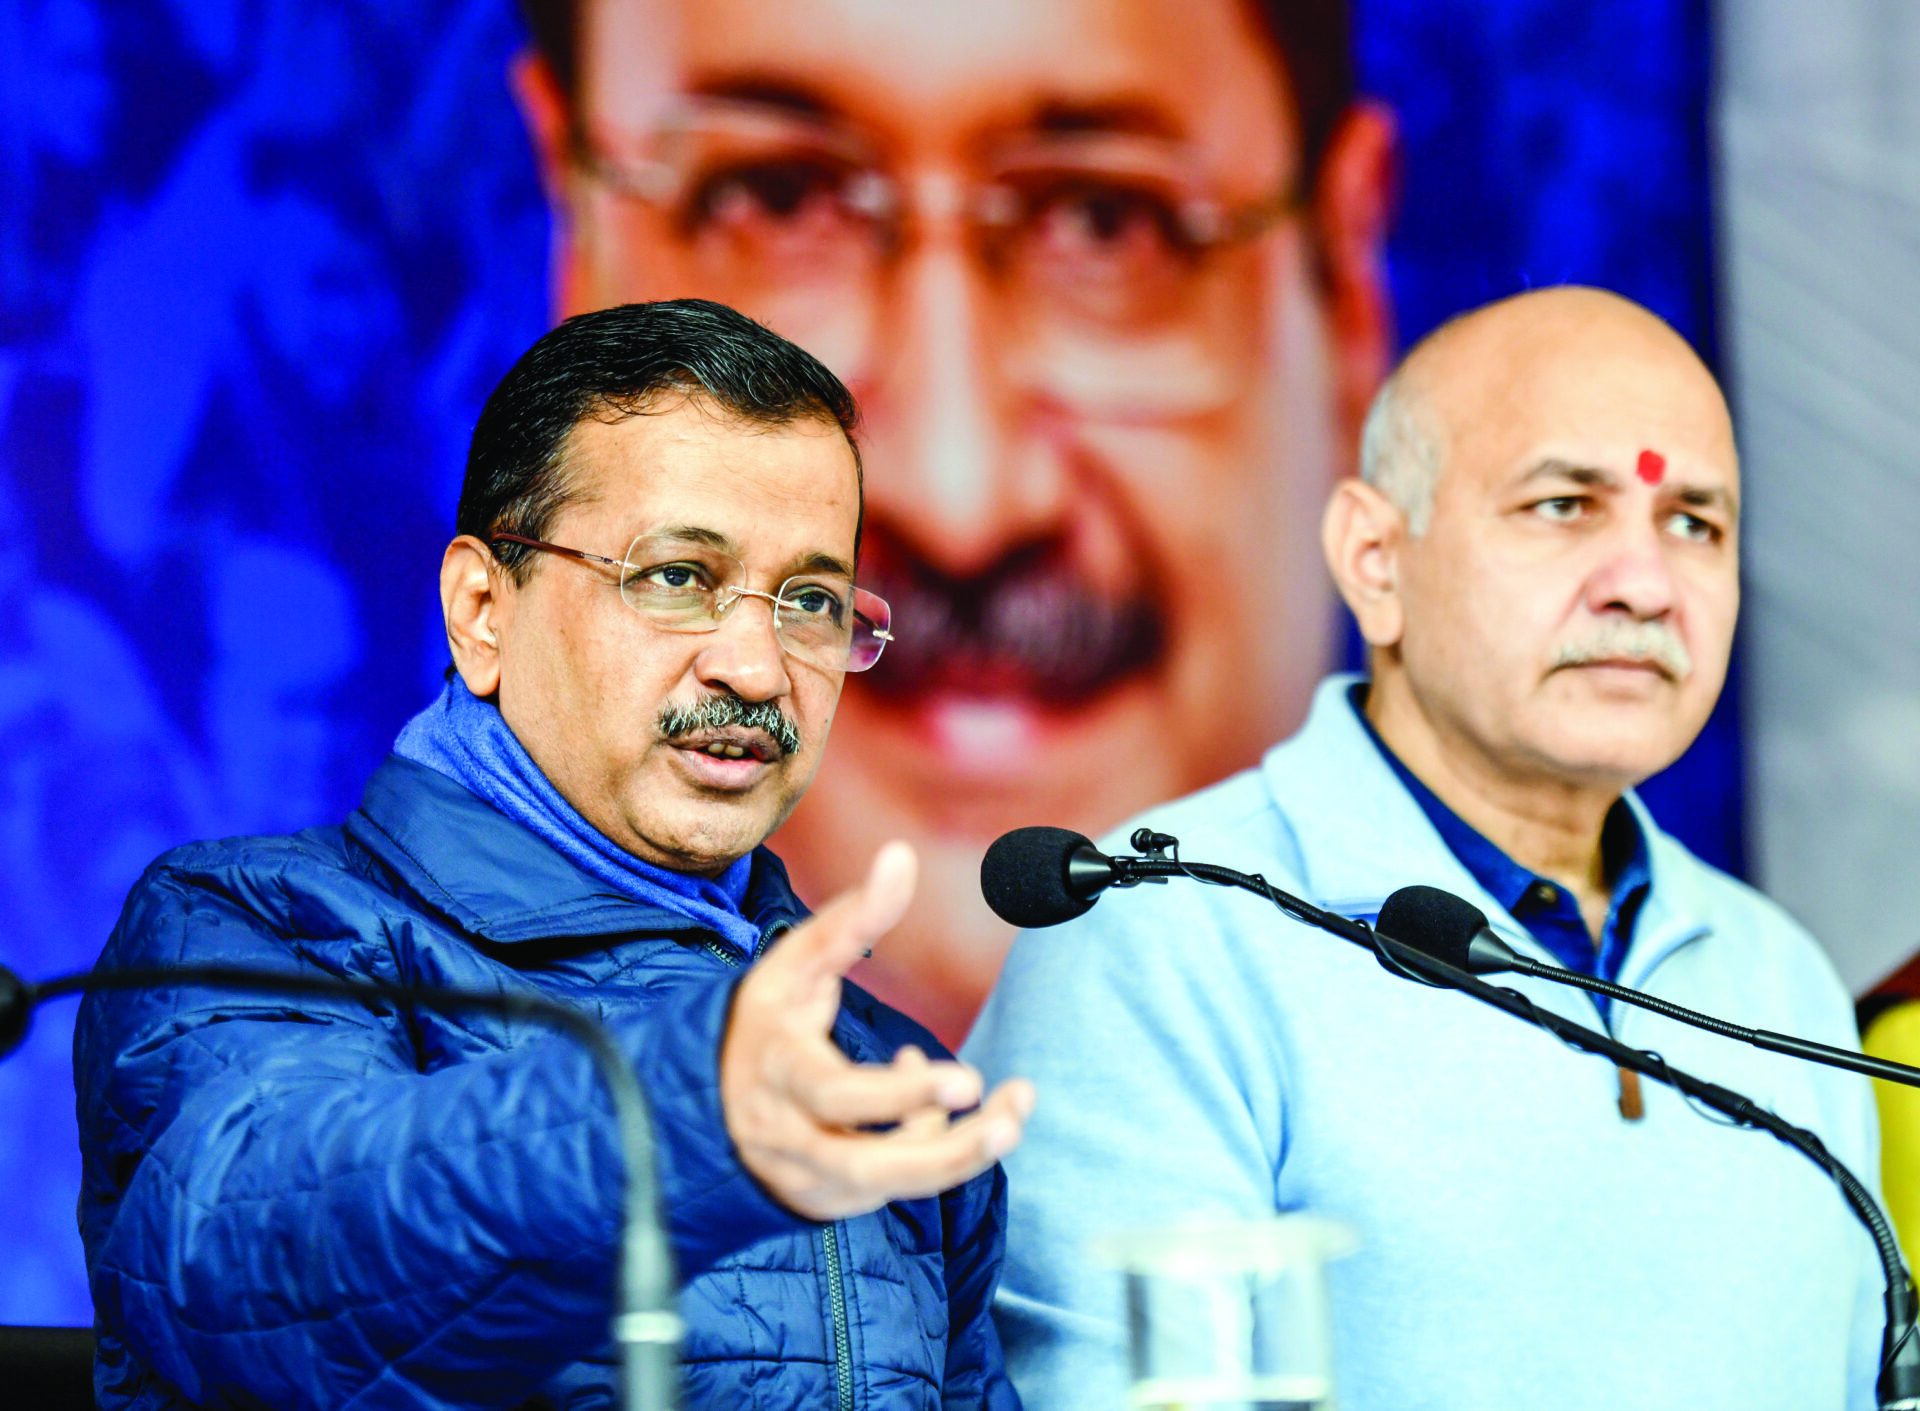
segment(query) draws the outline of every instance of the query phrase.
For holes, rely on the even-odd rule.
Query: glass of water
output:
[[[1194,1222],[1126,1233],[1098,1241],[1092,1253],[1097,1261],[1118,1268],[1126,1279],[1131,1411],[1332,1411],[1336,1405],[1325,1264],[1358,1246],[1350,1228],[1322,1218],[1295,1214],[1255,1220]]]

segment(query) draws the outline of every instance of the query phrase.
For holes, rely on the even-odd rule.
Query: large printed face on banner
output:
[[[1001,826],[1046,821],[1095,828],[1246,760],[1288,729],[1326,648],[1311,526],[1385,342],[1375,270],[1382,129],[1363,107],[1335,132],[1293,215],[1257,201],[1303,146],[1294,129],[1339,52],[1334,0],[870,0],[593,0],[582,104],[540,82],[511,0],[31,0],[6,8],[6,196],[0,218],[0,726],[0,895],[9,965],[39,977],[87,966],[138,875],[160,851],[195,838],[282,832],[345,817],[403,721],[437,693],[447,654],[431,570],[445,544],[475,416],[500,376],[561,310],[658,292],[731,296],[856,373],[872,414],[873,571],[904,583],[902,640],[847,689],[815,788],[774,840],[819,899],[887,834],[914,836],[931,866],[914,927],[882,948],[894,995],[956,1034],[1004,940],[976,898],[977,856]],[[1468,0],[1458,5],[1364,4],[1353,15],[1358,86],[1391,102],[1407,153],[1391,262],[1395,315],[1408,341],[1490,297],[1567,280],[1620,290],[1710,347],[1709,7],[1663,0]],[[1898,540],[1889,489],[1838,497],[1824,475],[1836,426],[1857,439],[1861,419],[1801,357],[1768,357],[1764,332],[1857,329],[1858,320],[1732,320],[1768,480],[1753,569],[1777,606],[1754,639],[1743,696],[1758,701],[1766,879],[1811,915],[1903,862],[1901,742],[1881,635],[1845,631],[1847,572],[1810,572],[1804,536],[1821,532],[1842,569],[1863,562],[1842,501]],[[12,1195],[0,1323],[86,1323],[92,1315],[72,1214],[78,1177],[66,1010],[49,1012],[0,1072],[0,1186]],[[1741,872],[1742,744],[1725,699],[1695,749],[1641,791],[1656,817],[1703,858]],[[1841,108],[1818,107],[1761,128],[1733,228],[1815,208],[1772,159],[1789,136],[1827,143]],[[1804,241],[1791,291],[1853,286],[1875,256]],[[609,181],[650,150],[662,175],[719,162],[739,179],[617,195]],[[1820,85],[1780,85],[1768,45],[1741,45],[1758,113]],[[507,73],[519,73],[558,202],[543,203]],[[1733,241],[1730,267],[1778,264],[1777,241]],[[580,171],[567,135],[590,120],[608,148]],[[1065,301],[1023,302],[1062,269],[1082,272]],[[1863,983],[1894,960],[1892,942],[1842,968]],[[739,163],[795,138],[804,160]],[[1877,572],[1874,601],[1899,601],[1899,573]],[[1837,788],[1886,807],[1824,809]],[[883,244],[849,247],[843,215]],[[1867,475],[1907,462],[1847,454]]]
[[[561,218],[555,289],[561,315],[630,300],[697,294],[737,306],[819,355],[855,388],[866,416],[868,523],[862,580],[895,603],[897,641],[875,671],[848,684],[833,751],[810,798],[774,842],[815,898],[855,881],[880,842],[904,835],[922,849],[926,882],[915,911],[859,978],[957,1041],[997,971],[1008,937],[977,894],[980,853],[1004,829],[1044,821],[1094,832],[1245,765],[1296,724],[1334,649],[1334,618],[1315,533],[1328,486],[1351,465],[1354,426],[1387,360],[1389,332],[1377,261],[1392,141],[1385,120],[1367,108],[1348,113],[1310,180],[1286,56],[1242,0],[987,0],[958,7],[834,0],[668,4],[594,0],[580,13],[577,76],[569,95],[536,63],[519,76]]]

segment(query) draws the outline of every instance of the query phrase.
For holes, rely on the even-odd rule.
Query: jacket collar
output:
[[[1558,964],[1462,864],[1368,736],[1348,697],[1359,676],[1339,673],[1318,686],[1307,721],[1298,734],[1269,751],[1260,766],[1263,782],[1293,830],[1301,883],[1318,904],[1344,915],[1374,919],[1387,895],[1402,886],[1419,883],[1438,887],[1474,902],[1507,939],[1538,959]],[[1666,954],[1709,931],[1702,864],[1656,825],[1637,796],[1629,792],[1625,797],[1641,827],[1648,848],[1649,890],[1619,977],[1622,984],[1637,984]]]
[[[400,878],[424,903],[479,940],[500,943],[625,934],[672,935],[705,940],[713,935],[675,912],[617,894],[575,866],[552,847],[447,776],[397,755],[389,755],[370,778],[360,808],[347,819],[347,833]],[[756,851],[744,910],[765,933],[797,924],[808,914],[792,890],[783,863],[764,846]]]

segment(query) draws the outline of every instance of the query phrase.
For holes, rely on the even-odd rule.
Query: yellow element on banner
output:
[[[1881,1123],[1883,1198],[1910,1267],[1920,1253],[1920,1088],[1876,1080],[1873,1084]],[[1862,1047],[1869,1055],[1911,1065],[1920,1065],[1920,1002],[1907,1002],[1885,1012],[1869,1025]]]

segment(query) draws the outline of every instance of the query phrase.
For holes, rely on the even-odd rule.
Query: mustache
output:
[[[709,731],[731,728],[755,730],[766,734],[785,756],[799,752],[802,743],[798,728],[773,701],[747,702],[734,695],[711,695],[689,704],[670,703],[662,707],[655,725],[662,738],[669,741]]]
[[[1650,661],[1675,681],[1685,681],[1693,670],[1690,654],[1676,633],[1664,621],[1650,620],[1633,622],[1606,622],[1579,640],[1564,643],[1557,648],[1552,664],[1555,669],[1609,660]]]
[[[1101,592],[1088,583],[1062,544],[1044,543],[1014,549],[981,573],[962,577],[943,574],[897,544],[876,555],[865,575],[870,586],[893,604],[897,638],[862,685],[882,694],[907,695],[940,684],[969,692],[1012,688],[1057,705],[1082,701],[1158,660],[1166,639],[1165,623],[1159,605],[1139,590],[1119,595]]]

